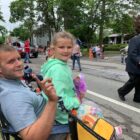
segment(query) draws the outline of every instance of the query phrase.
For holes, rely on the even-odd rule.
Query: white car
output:
[[[13,47],[15,47],[20,54],[23,59],[25,56],[24,42],[20,41],[15,41],[17,42],[12,43]],[[31,46],[30,47],[30,55],[29,53],[30,57],[32,57],[37,58],[38,56],[38,48]]]

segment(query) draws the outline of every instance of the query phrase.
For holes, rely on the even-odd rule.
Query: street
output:
[[[123,129],[123,133],[122,140],[139,140],[140,132],[140,105],[139,103],[135,103],[131,100],[133,100],[133,91],[129,94],[126,97],[126,101],[124,102],[120,101],[119,97],[118,99],[117,89],[123,85],[124,83],[128,78],[127,74],[125,71],[125,65],[123,65],[118,62],[119,63],[115,63],[108,61],[112,58],[110,58],[106,61],[90,61],[87,59],[82,58],[81,60],[82,68],[82,72],[85,76],[86,81],[88,86],[88,90],[86,95],[86,99],[91,100],[98,104],[101,108],[103,111],[104,117],[115,126],[120,125]],[[35,72],[39,72],[40,66],[44,61],[45,63],[45,56],[43,55],[39,55],[39,58],[35,59],[32,59],[32,64],[30,64],[30,65]],[[73,71],[73,76],[77,75],[79,73],[78,69]],[[71,61],[70,59],[69,64],[71,67]]]

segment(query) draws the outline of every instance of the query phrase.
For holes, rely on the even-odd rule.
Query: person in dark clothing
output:
[[[134,96],[133,101],[140,103],[140,15],[136,17],[134,22],[135,24],[135,28],[137,35],[136,35],[131,39],[130,39],[129,43],[128,52],[128,56],[126,60],[126,71],[127,71],[129,76],[129,80],[120,88],[118,89],[118,93],[121,100],[124,101],[125,101],[125,95],[126,95],[134,88],[135,88],[135,92]]]

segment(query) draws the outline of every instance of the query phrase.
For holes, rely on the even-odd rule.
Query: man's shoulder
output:
[[[130,39],[132,40],[140,40],[140,34],[136,35],[135,36]]]
[[[140,43],[140,35],[136,35],[130,39],[129,44],[129,49],[132,44],[135,45]],[[131,45],[130,46],[130,44],[131,44]]]
[[[11,89],[12,84],[9,80],[1,79],[0,81],[0,85],[2,85],[2,88],[5,89]]]

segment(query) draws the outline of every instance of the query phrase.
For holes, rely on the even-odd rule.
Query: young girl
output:
[[[42,75],[43,73],[44,78],[49,77],[47,78],[52,78],[52,81],[56,90],[57,95],[61,98],[63,102],[66,109],[69,110],[73,109],[74,108],[78,108],[80,104],[80,102],[76,95],[73,81],[72,74],[71,70],[67,63],[68,60],[71,56],[75,42],[74,38],[70,33],[66,32],[59,32],[55,34],[53,39],[52,42],[54,58],[52,59],[50,58],[47,62],[42,65],[41,70]],[[60,128],[59,126],[56,130],[55,128],[55,132],[52,131],[53,134],[51,135],[49,140],[65,140],[68,133],[69,133],[68,120],[68,113],[64,111],[62,111],[60,107],[57,107],[56,118],[55,126],[59,124]],[[44,93],[43,95],[47,100],[47,97]],[[63,131],[62,129],[63,127]]]

